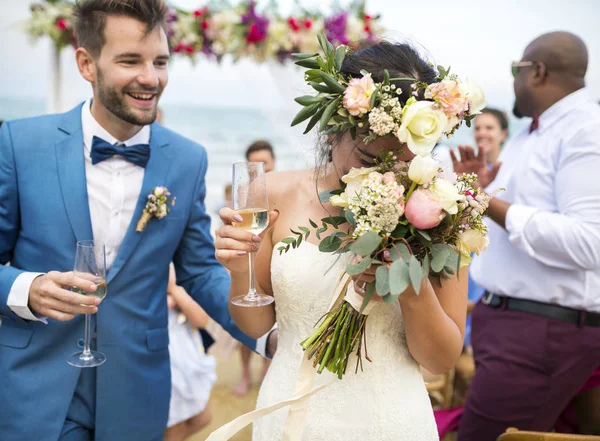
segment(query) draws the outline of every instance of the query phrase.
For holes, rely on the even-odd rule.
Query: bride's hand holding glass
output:
[[[258,235],[251,232],[234,226],[242,222],[242,216],[231,208],[223,208],[218,212],[223,225],[216,230],[215,248],[216,252],[215,256],[220,263],[233,274],[242,275],[247,275],[249,271],[248,258],[248,253],[257,252],[266,230]],[[269,213],[269,226],[272,227],[279,215],[278,211],[274,210]]]

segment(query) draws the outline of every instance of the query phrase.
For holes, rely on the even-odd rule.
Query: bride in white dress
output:
[[[338,215],[337,207],[319,203],[318,192],[339,187],[339,179],[352,168],[372,165],[374,157],[386,150],[401,151],[398,159],[409,160],[413,155],[394,137],[379,138],[367,145],[346,133],[323,143],[321,155],[326,163],[316,169],[267,174],[270,208],[270,227],[258,238],[247,232],[230,226],[236,213],[230,209],[223,209],[220,214],[225,225],[217,230],[216,257],[232,272],[231,296],[248,291],[248,273],[247,252],[259,250],[256,261],[256,282],[261,291],[274,296],[275,303],[265,307],[247,308],[229,305],[235,323],[246,333],[256,338],[265,334],[277,320],[279,336],[277,351],[260,390],[257,407],[267,406],[292,398],[304,353],[299,343],[311,334],[318,319],[326,313],[347,257],[322,253],[314,243],[305,242],[297,249],[281,255],[277,250],[280,240],[291,235],[290,229],[330,215]],[[438,441],[437,428],[419,365],[434,373],[441,373],[451,368],[461,353],[466,315],[467,275],[464,267],[459,277],[444,282],[443,287],[436,279],[426,280],[418,296],[410,287],[394,304],[378,303],[367,319],[367,348],[372,362],[363,362],[363,371],[354,372],[355,360],[351,359],[345,376],[310,398],[302,441]],[[383,69],[388,69],[391,77],[412,77],[428,83],[434,82],[436,73],[409,45],[380,43],[346,58],[341,72],[359,78],[361,69],[371,72],[375,81],[382,81]],[[281,441],[289,408],[283,408],[254,422],[253,441]],[[363,284],[373,281],[374,270],[354,277],[356,293],[364,294]],[[315,377],[315,385],[331,382],[334,376],[326,371]],[[403,90],[400,99],[402,105],[411,94],[410,83],[397,83]]]

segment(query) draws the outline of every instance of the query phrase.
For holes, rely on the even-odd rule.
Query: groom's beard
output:
[[[140,126],[149,125],[155,121],[157,114],[157,107],[155,106],[151,113],[144,116],[140,116],[130,109],[125,100],[124,92],[120,94],[117,90],[113,89],[106,85],[101,71],[99,69],[98,74],[98,91],[99,99],[104,107],[119,118],[130,124]],[[152,90],[151,93],[157,93],[157,101],[161,94],[160,91]]]

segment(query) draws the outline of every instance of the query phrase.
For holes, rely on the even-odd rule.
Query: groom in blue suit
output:
[[[228,312],[229,275],[215,260],[204,201],[207,154],[202,147],[154,123],[158,101],[167,83],[168,44],[164,29],[165,7],[161,0],[87,0],[77,6],[77,63],[82,76],[93,85],[93,99],[64,114],[6,122],[0,130],[0,265],[0,285],[0,440],[5,441],[121,441],[162,441],[169,409],[170,383],[166,295],[170,261],[174,261],[178,281],[211,316],[245,345],[255,349],[255,342],[237,330]],[[94,297],[74,293],[71,286],[87,290],[86,282],[72,275],[77,241],[90,239],[105,242],[107,253],[107,296],[99,307]],[[107,362],[98,368],[80,369],[67,365],[66,356],[82,348],[84,328],[83,313],[92,313],[93,347],[106,355]],[[166,186],[177,201],[165,218],[151,218],[141,233],[135,230],[150,193],[157,186]]]

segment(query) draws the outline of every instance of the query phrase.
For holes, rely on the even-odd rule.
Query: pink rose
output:
[[[408,221],[417,228],[423,230],[432,228],[438,225],[444,217],[443,208],[440,199],[434,194],[427,190],[420,189],[413,192],[405,206],[405,215]]]
[[[359,79],[355,78],[350,81],[344,93],[344,100],[343,102],[344,106],[352,116],[361,116],[371,109],[370,100],[372,95],[376,89],[375,85],[370,74],[368,74]]]

